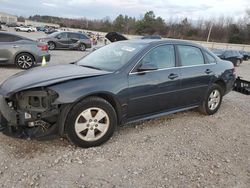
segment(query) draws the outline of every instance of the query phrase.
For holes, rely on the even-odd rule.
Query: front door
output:
[[[150,114],[156,113],[161,111],[165,111],[173,108],[178,107],[178,89],[180,89],[180,68],[176,67],[175,59],[175,50],[173,45],[163,45],[152,49],[145,55],[133,71],[129,75],[129,88],[130,92],[128,108],[128,118]],[[157,70],[138,72],[136,69],[144,64],[154,64],[157,68]]]
[[[57,38],[56,41],[56,46],[59,48],[68,48],[69,46],[69,42],[68,33],[64,32],[59,34],[55,37]]]

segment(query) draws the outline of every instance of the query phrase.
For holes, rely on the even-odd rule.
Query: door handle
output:
[[[209,69],[206,69],[205,73],[208,74],[212,73],[213,71]]]
[[[178,74],[171,73],[168,77],[168,78],[172,80],[178,77]]]
[[[20,46],[16,45],[13,45],[13,48],[18,48]]]

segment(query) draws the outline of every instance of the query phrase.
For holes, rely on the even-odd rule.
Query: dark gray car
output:
[[[86,35],[82,33],[68,32],[55,32],[49,35],[45,38],[37,39],[42,42],[46,42],[48,45],[50,50],[59,49],[75,49],[83,51],[87,50],[85,49],[87,48],[91,48],[91,42],[90,38]]]
[[[220,59],[208,50],[194,43],[178,40],[154,40],[131,40],[109,44],[91,53],[76,63],[38,68],[20,73],[11,77],[0,85],[0,129],[3,133],[11,136],[39,138],[56,134],[68,137],[71,142],[82,147],[88,147],[100,145],[111,137],[117,125],[153,118],[198,107],[202,113],[209,115],[216,113],[220,107],[223,96],[232,90],[235,79],[235,70],[232,63]]]
[[[45,57],[46,61],[50,61],[50,55],[48,51],[48,48],[47,44],[38,42],[35,41],[21,36],[5,32],[0,32],[0,64],[16,64],[16,66],[22,69],[28,69],[32,67],[36,64],[42,62],[43,57]]]

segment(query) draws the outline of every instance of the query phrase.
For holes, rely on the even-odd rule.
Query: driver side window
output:
[[[66,39],[67,37],[67,33],[60,33],[60,34],[56,36],[61,39]]]
[[[175,67],[175,53],[174,46],[172,45],[163,45],[165,46],[160,46],[155,48],[148,53],[141,61],[141,64],[154,64],[158,69],[162,69]]]

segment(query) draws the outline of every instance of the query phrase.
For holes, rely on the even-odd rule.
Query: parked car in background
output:
[[[243,54],[243,60],[248,61],[250,58],[250,53],[245,51],[239,51],[242,56]]]
[[[48,48],[47,44],[39,42],[34,41],[30,39],[17,35],[9,33],[4,32],[0,32],[0,64],[14,64],[18,67],[22,69],[28,69],[32,68],[35,64],[40,63],[42,62],[42,58],[45,57],[46,61],[50,61],[50,55],[48,52]]]
[[[49,50],[62,49],[77,49],[81,51],[85,51],[87,48],[91,48],[91,42],[90,38],[86,35],[82,33],[74,32],[56,32],[49,35],[45,38],[42,38],[38,39],[38,41],[47,43],[49,47]]]
[[[18,27],[18,24],[14,23],[7,23],[6,26],[9,27]]]
[[[29,26],[17,26],[19,27],[15,27],[15,31],[16,31],[19,32],[17,31],[28,32],[35,32],[36,30],[36,28]]]
[[[45,32],[46,30],[46,28],[44,27],[36,27],[36,30],[40,32]]]
[[[202,113],[209,115],[215,114],[220,107],[223,96],[232,90],[235,79],[235,70],[232,63],[220,59],[208,50],[199,45],[190,42],[178,40],[129,40],[109,44],[91,53],[76,63],[38,68],[15,75],[6,80],[0,87],[0,110],[1,114],[0,124],[4,134],[15,136],[25,133],[25,137],[38,138],[55,134],[68,137],[71,142],[81,147],[88,147],[97,146],[107,141],[112,136],[117,125],[153,118],[194,108],[199,108]]]
[[[53,33],[57,32],[57,30],[53,28],[48,28],[44,31],[46,35],[47,33],[48,35]]]
[[[238,52],[240,51],[235,50],[233,50],[229,49],[231,50],[225,49],[227,50],[221,49],[212,49],[211,51],[220,58],[224,60],[226,60],[231,61],[234,65],[235,66],[240,66],[240,65],[243,61],[243,55]]]

